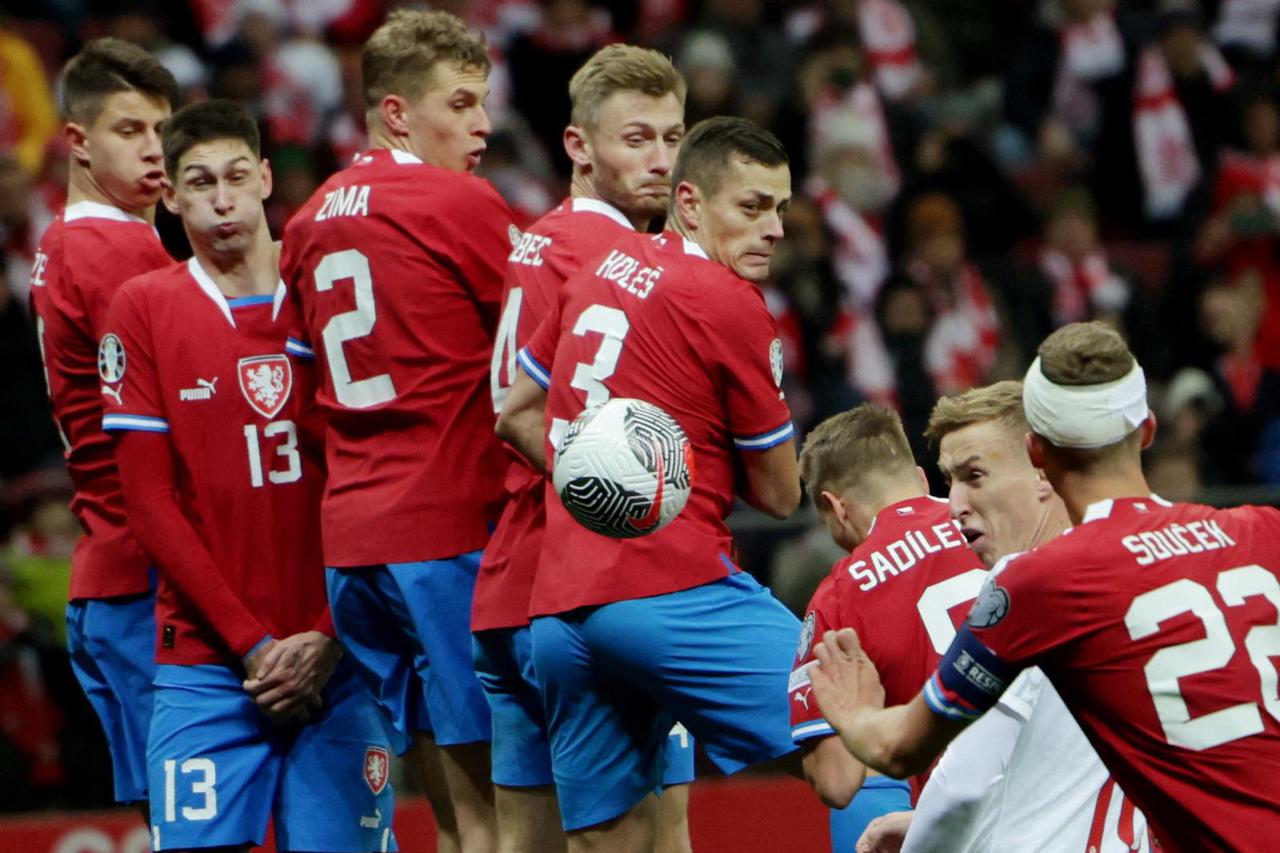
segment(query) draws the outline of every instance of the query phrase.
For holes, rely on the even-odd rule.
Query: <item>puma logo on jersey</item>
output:
[[[356,185],[349,187],[336,189],[325,194],[325,198],[321,208],[314,218],[318,222],[341,216],[368,216],[369,209],[370,187],[366,185]]]
[[[216,392],[216,387],[219,377],[215,377],[211,380],[200,378],[195,379],[197,387],[180,389],[180,400],[184,401],[207,400],[212,398]]]
[[[108,395],[115,399],[117,405],[122,405],[121,390],[104,384],[101,388],[101,394]]]

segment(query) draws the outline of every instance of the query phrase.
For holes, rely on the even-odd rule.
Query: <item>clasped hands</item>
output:
[[[306,631],[277,640],[271,639],[246,662],[247,679],[243,683],[244,688],[263,713],[277,723],[304,723],[323,706],[321,692],[333,672],[341,653],[341,647],[333,638],[316,631]]]

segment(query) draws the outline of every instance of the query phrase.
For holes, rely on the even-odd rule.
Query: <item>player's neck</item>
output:
[[[1057,538],[1070,527],[1072,523],[1064,503],[1060,500],[1054,499],[1045,504],[1037,527],[1028,545],[1028,551]]]
[[[242,254],[213,251],[210,247],[192,245],[198,261],[224,295],[229,298],[271,294],[275,293],[280,277],[276,247],[264,220],[248,250]]]
[[[85,200],[113,207],[140,218],[150,223],[154,223],[155,211],[154,205],[139,209],[132,209],[121,204],[109,195],[106,191],[94,178],[90,170],[82,166],[72,158],[69,164],[67,207]]]
[[[419,153],[412,150],[407,136],[400,136],[392,133],[384,126],[379,123],[370,126],[369,133],[369,149],[399,150],[417,157],[425,162],[425,159]]]
[[[575,167],[573,173],[570,186],[570,197],[575,198],[589,198],[611,205],[625,216],[637,232],[647,232],[652,221],[652,217],[639,217],[628,212],[600,194],[594,182],[589,175],[585,174]]]
[[[1149,497],[1151,490],[1140,468],[1133,470],[1101,475],[1075,472],[1063,472],[1054,484],[1055,490],[1061,496],[1071,522],[1076,525],[1080,524],[1088,507],[1092,504],[1103,500],[1136,497]]]
[[[873,518],[888,508],[896,504],[925,497],[927,493],[914,481],[909,484],[891,485],[883,489],[875,500],[868,502],[867,508]]]

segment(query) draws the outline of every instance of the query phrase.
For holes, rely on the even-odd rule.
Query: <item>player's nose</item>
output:
[[[762,219],[763,225],[763,231],[762,236],[768,243],[775,243],[784,237],[784,228],[781,215],[776,208],[767,213]]]
[[[489,136],[492,130],[492,125],[486,110],[483,106],[478,106],[476,114],[476,120],[472,130],[473,135],[483,138]]]
[[[145,133],[144,144],[142,155],[144,161],[151,163],[158,163],[162,160],[163,152],[162,141],[160,133],[154,128],[148,128]]]
[[[674,161],[675,153],[663,140],[659,139],[652,147],[652,153],[650,157],[649,169],[651,173],[659,175],[666,175],[670,173]]]

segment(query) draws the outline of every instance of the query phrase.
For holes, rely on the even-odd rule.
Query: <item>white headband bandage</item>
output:
[[[1103,384],[1076,386],[1058,385],[1047,379],[1041,370],[1041,361],[1038,356],[1028,369],[1023,386],[1023,402],[1026,419],[1032,431],[1048,440],[1056,447],[1083,449],[1101,448],[1118,442],[1143,423],[1148,415],[1145,375],[1136,362],[1130,372],[1120,379]]]

